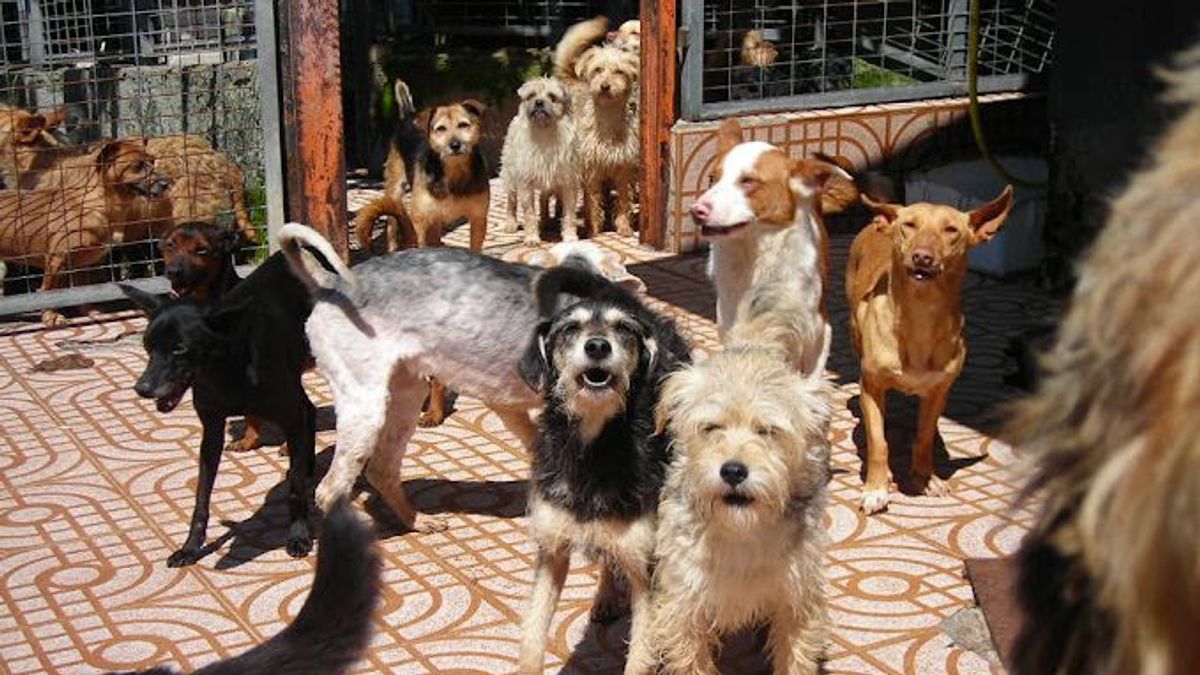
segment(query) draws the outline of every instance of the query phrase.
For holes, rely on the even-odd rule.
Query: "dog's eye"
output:
[[[774,437],[780,432],[779,428],[771,425],[763,424],[755,426],[755,431],[756,435],[764,437]]]
[[[457,128],[460,129],[466,129],[470,127],[470,124],[464,121],[457,124]]]
[[[739,186],[746,190],[750,190],[757,186],[759,181],[755,178],[750,176],[741,176],[738,181]]]
[[[917,226],[915,222],[911,221],[905,221],[901,223],[902,227],[907,230],[915,230]]]
[[[442,124],[435,126],[435,131],[438,132],[443,132],[447,131],[447,127],[443,124]]]
[[[196,251],[197,256],[206,256],[210,253],[209,249],[205,248],[201,248]]]
[[[551,102],[555,103],[558,102],[559,98],[557,95],[550,93],[552,94],[548,94],[548,98]]]
[[[711,423],[706,423],[701,428],[702,433],[706,434],[710,434],[714,432],[718,431],[722,428],[719,424]]]
[[[959,232],[957,228],[951,225],[949,225],[944,228],[944,233],[950,235],[957,235]]]

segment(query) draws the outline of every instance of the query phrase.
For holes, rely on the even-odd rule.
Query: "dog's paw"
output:
[[[41,319],[44,326],[51,327],[63,325],[69,322],[62,314],[57,311],[52,309],[49,309],[42,312]]]
[[[869,488],[865,487],[862,493],[860,507],[864,514],[869,515],[883,511],[887,508],[889,501],[889,493],[887,488]]]
[[[193,565],[201,556],[201,550],[198,548],[181,548],[170,555],[167,561],[168,568],[178,568]]]
[[[443,424],[445,420],[445,414],[438,414],[428,411],[423,411],[420,416],[418,423],[421,428],[430,428],[439,426]]]
[[[635,234],[628,217],[623,215],[615,217],[614,221],[614,225],[617,233],[622,236],[631,236]]]
[[[286,544],[286,550],[289,556],[296,558],[302,558],[307,556],[311,551],[313,546],[311,537],[306,535],[300,536],[289,537]]]
[[[532,247],[538,247],[541,243],[541,239],[538,233],[533,231],[527,230],[522,242],[525,246]]]
[[[502,233],[506,233],[511,234],[518,232],[519,228],[518,223],[514,220],[506,220],[501,223],[500,230]]]
[[[316,489],[314,495],[314,499],[317,506],[323,513],[328,513],[333,504],[339,497],[343,496],[343,491],[327,483],[324,479]]]
[[[925,479],[914,476],[914,480],[915,484],[920,485],[924,482],[924,487],[920,492],[926,496],[943,497],[951,496],[951,488],[949,482],[943,480],[935,475]]]
[[[224,452],[237,453],[243,453],[254,449],[260,446],[247,442],[244,438],[229,442],[224,448]]]
[[[575,242],[579,239],[577,231],[575,227],[569,227],[564,226],[561,235],[561,241],[566,242]]]
[[[411,531],[423,534],[429,534],[448,530],[449,524],[445,517],[419,513],[415,517],[410,529]]]

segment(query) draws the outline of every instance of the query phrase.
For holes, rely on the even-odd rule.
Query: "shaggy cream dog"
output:
[[[729,347],[703,363],[671,374],[664,385],[657,415],[659,429],[670,430],[675,457],[669,468],[660,503],[649,639],[670,673],[716,673],[715,652],[723,635],[765,624],[769,626],[768,644],[776,673],[817,673],[824,645],[825,612],[821,560],[824,536],[821,525],[828,473],[830,409],[822,384],[800,375],[770,346],[742,345]]]
[[[611,187],[616,191],[612,221],[618,234],[631,235],[633,231],[631,221],[633,189],[640,163],[640,146],[636,105],[639,62],[637,54],[612,46],[592,46],[607,35],[607,18],[599,17],[571,26],[555,49],[555,75],[570,87],[576,127],[577,148],[583,175],[585,225],[590,236],[602,231],[604,220],[603,203],[606,190]]]
[[[575,145],[575,123],[570,113],[570,94],[561,82],[553,78],[541,77],[525,82],[518,90],[520,109],[509,125],[501,156],[501,179],[507,189],[508,220],[504,228],[506,232],[516,232],[519,226],[524,226],[526,245],[537,245],[540,241],[540,225],[549,218],[549,198],[555,195],[562,220],[562,237],[565,242],[577,240],[576,203],[580,180],[580,170]],[[534,200],[540,191],[540,209],[535,215]],[[518,204],[522,213],[518,219]]]

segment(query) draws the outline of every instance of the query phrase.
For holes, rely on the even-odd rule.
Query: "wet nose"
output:
[[[918,267],[931,267],[934,263],[934,257],[932,251],[925,249],[915,249],[911,255],[911,259],[914,265]]]
[[[610,92],[612,88],[610,84],[608,83],[603,83],[600,88],[602,92],[606,93]]]
[[[606,358],[612,351],[611,345],[606,339],[598,337],[594,337],[587,340],[584,345],[585,353],[588,357],[594,360],[600,360]]]
[[[448,146],[452,152],[458,152],[462,150],[463,145],[461,141],[457,139],[454,139],[449,142]]]
[[[690,207],[690,214],[693,220],[699,224],[705,224],[711,215],[712,208],[711,205],[704,201],[697,201]]]
[[[720,475],[723,481],[729,485],[735,487],[745,481],[748,476],[748,468],[743,462],[732,460],[724,463],[720,468]]]
[[[541,99],[536,99],[534,102],[534,109],[541,109],[545,107],[545,101]]]
[[[153,398],[153,389],[148,382],[146,382],[144,378],[139,378],[134,387],[135,392],[142,398]]]

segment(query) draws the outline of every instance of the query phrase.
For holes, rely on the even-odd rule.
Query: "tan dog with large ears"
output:
[[[969,248],[992,238],[1004,224],[1012,205],[1013,191],[1008,185],[999,197],[967,213],[948,206],[920,203],[907,206],[875,202],[863,195],[863,202],[879,215],[857,235],[851,247],[847,269],[846,290],[849,303],[852,342],[861,362],[861,407],[868,443],[866,479],[860,507],[868,514],[886,509],[891,478],[884,424],[886,391],[895,389],[921,398],[918,428],[912,451],[911,479],[913,487],[925,494],[946,495],[949,487],[933,474],[932,452],[938,419],[945,407],[949,390],[961,371],[966,356],[961,298]]]

